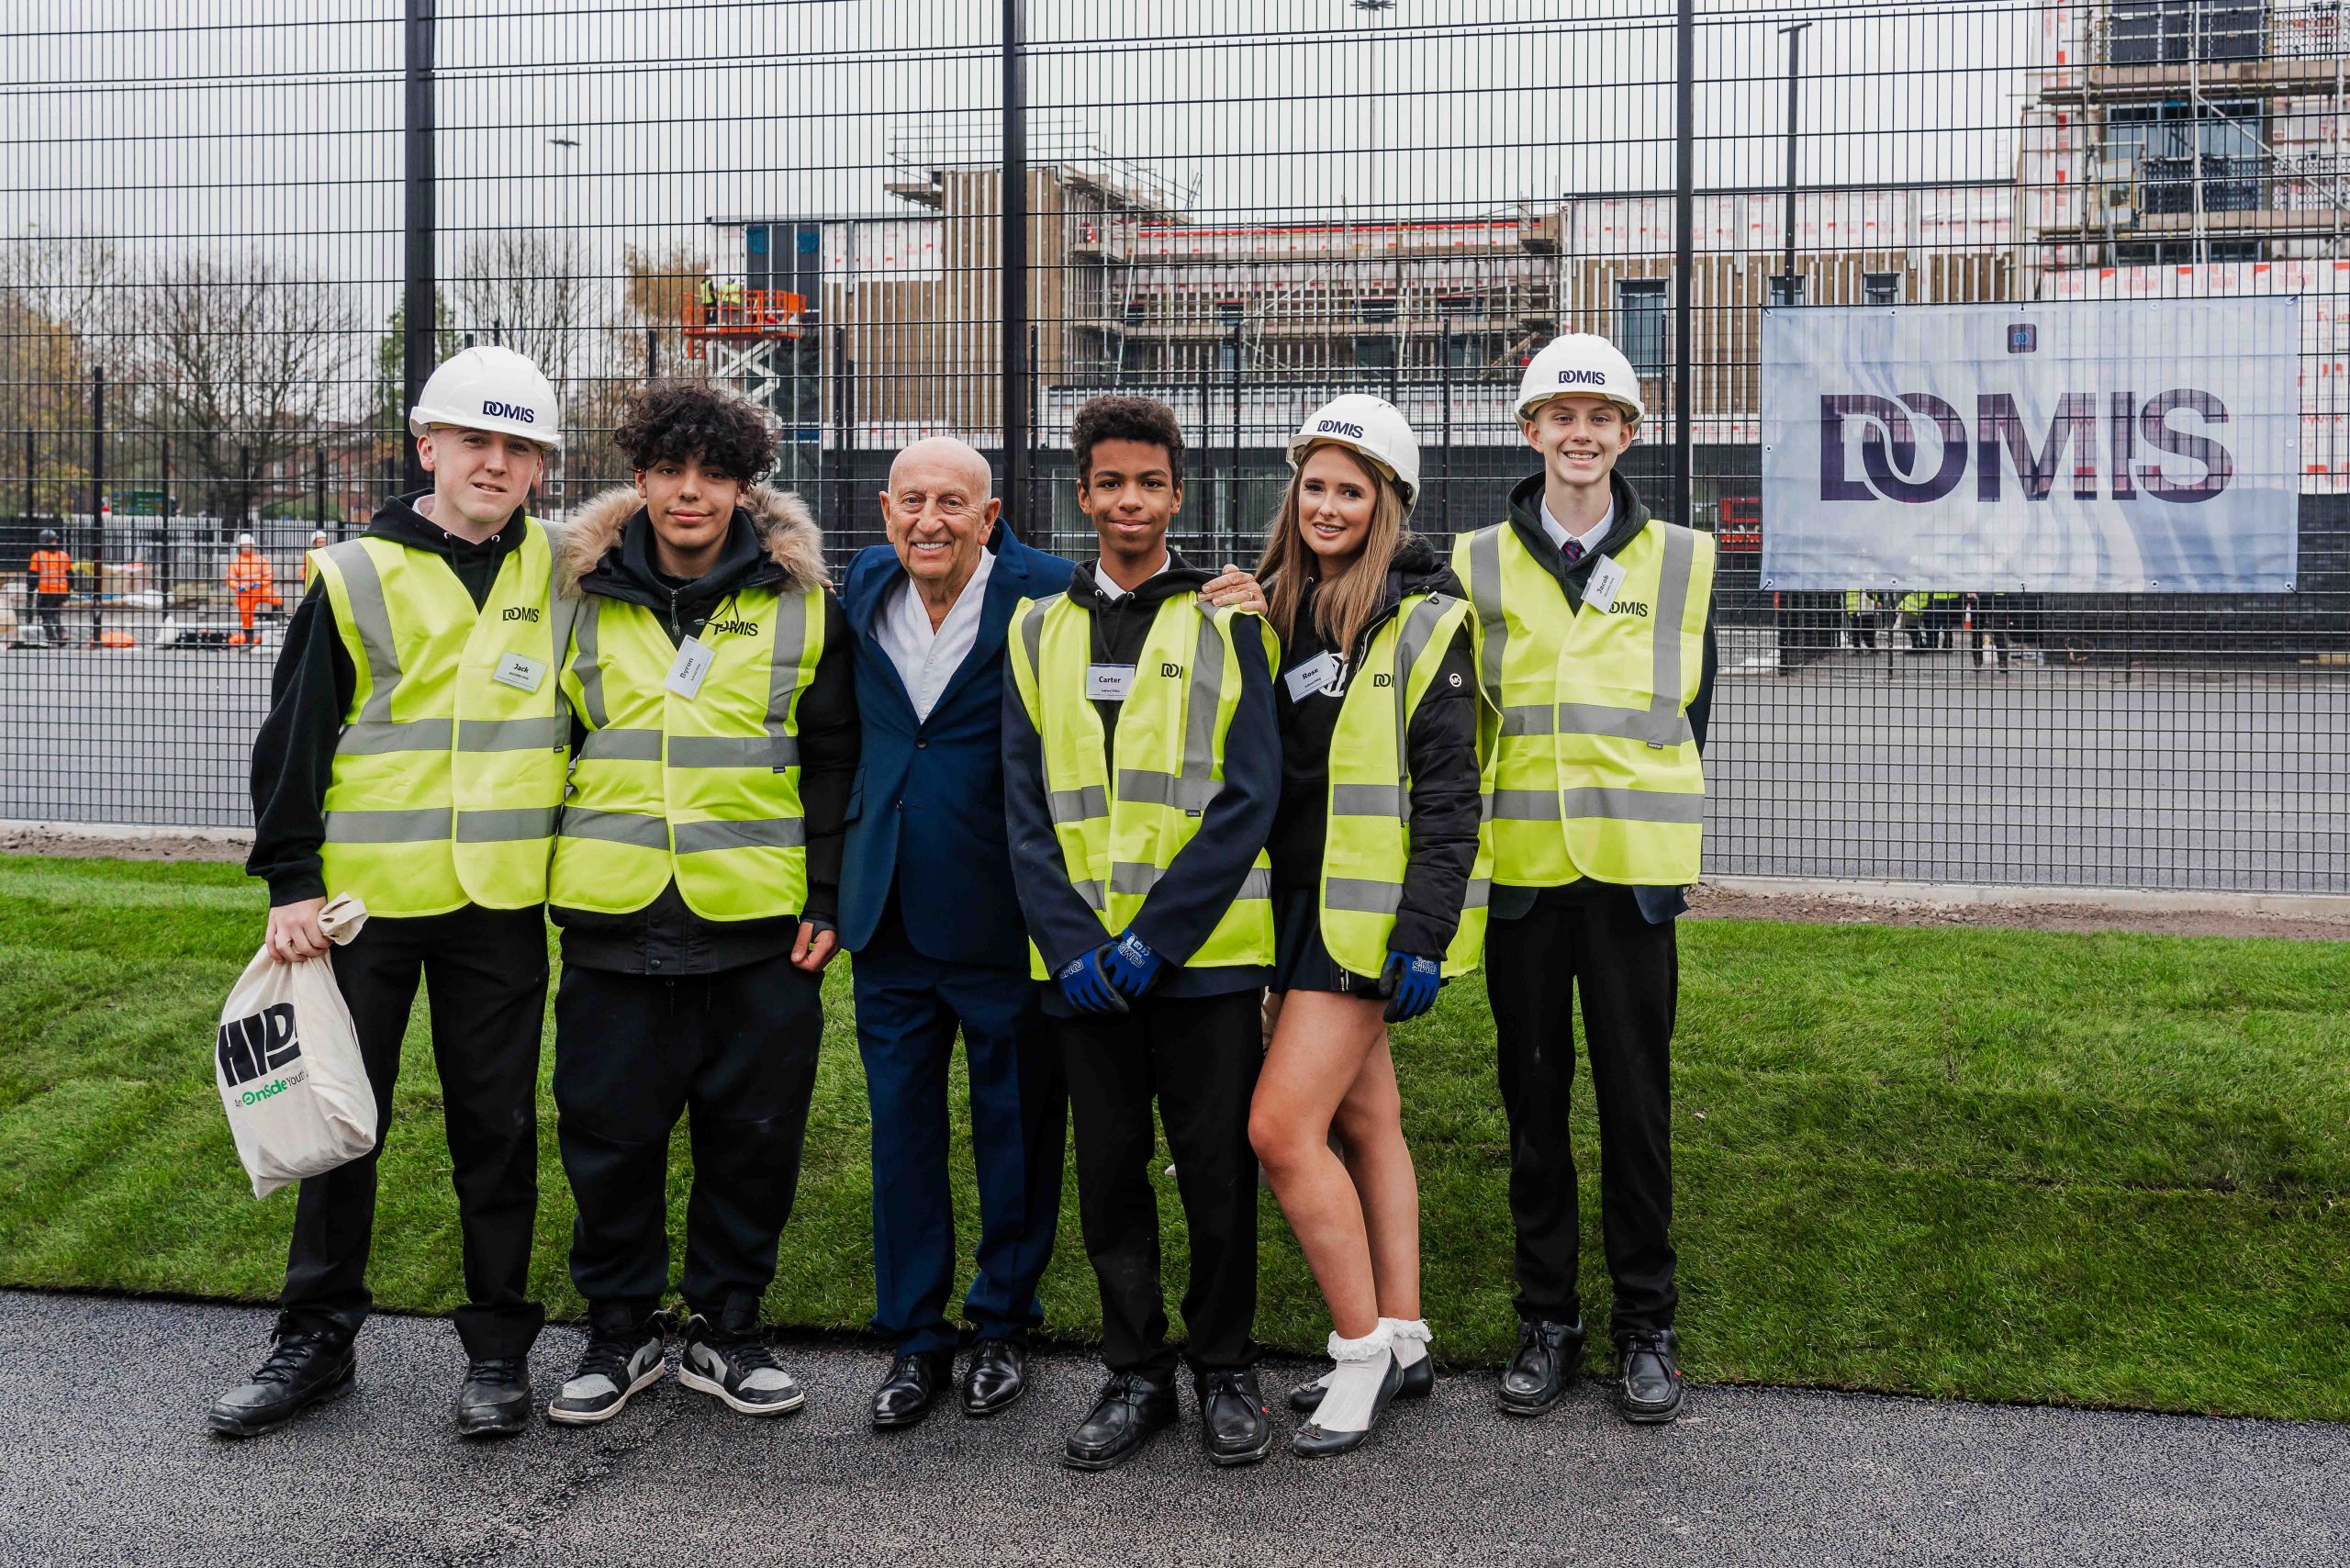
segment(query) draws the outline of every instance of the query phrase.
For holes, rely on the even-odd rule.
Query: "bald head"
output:
[[[949,437],[932,437],[902,449],[891,465],[889,487],[881,496],[886,531],[891,545],[931,614],[934,627],[939,624],[976,570],[999,513],[1000,503],[990,498],[991,476],[986,459],[967,442]]]

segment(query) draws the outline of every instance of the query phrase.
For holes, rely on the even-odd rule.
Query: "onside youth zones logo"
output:
[[[1869,394],[1823,395],[1820,399],[1819,498],[1824,501],[1889,500],[1917,505],[1940,501],[1958,488],[1973,462],[1977,502],[2000,502],[2010,468],[2026,500],[2047,500],[2069,455],[2072,498],[2132,501],[2143,495],[2170,503],[2201,503],[2225,491],[2235,468],[2232,453],[2215,439],[2172,424],[2173,414],[2193,414],[2209,429],[2229,423],[2229,410],[2216,395],[2195,388],[2171,388],[2141,401],[2133,391],[2064,393],[2044,437],[2036,442],[2009,393],[1977,395],[1973,433],[1952,403],[1929,392],[1904,392],[1897,399]],[[2202,467],[2192,480],[2171,476],[2158,464],[2137,461],[2141,446]],[[1865,420],[1858,431],[1863,478],[1849,475],[1846,420]],[[1938,438],[1939,451],[1921,465],[1915,413]]]
[[[221,1024],[218,1034],[217,1057],[222,1079],[232,1088],[283,1069],[300,1056],[300,1045],[296,1033],[293,1005],[288,1002],[269,1005],[258,1014]],[[242,1103],[252,1104],[302,1081],[299,1073],[240,1095]]]

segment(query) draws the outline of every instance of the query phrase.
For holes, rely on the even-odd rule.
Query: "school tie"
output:
[[[1562,548],[1562,554],[1565,565],[1570,567],[1576,566],[1587,552],[1579,540],[1568,539]]]

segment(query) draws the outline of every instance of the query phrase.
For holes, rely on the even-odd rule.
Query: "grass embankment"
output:
[[[2350,944],[1714,922],[1684,924],[1675,1110],[1684,1337],[1695,1377],[2350,1420],[2350,1359],[2343,1353],[2350,1288]],[[208,1049],[218,1003],[259,938],[261,894],[230,867],[0,857],[0,1282],[270,1298],[278,1282],[293,1195],[252,1202],[212,1088]],[[1424,1196],[1427,1311],[1447,1360],[1494,1362],[1511,1339],[1505,1141],[1482,991],[1470,981],[1397,1042]],[[788,1324],[856,1327],[870,1310],[867,1114],[842,969],[836,966],[805,1175],[768,1312]],[[385,1306],[431,1312],[460,1300],[458,1232],[420,1009],[387,1142],[373,1280]],[[1271,1197],[1265,1197],[1260,1333],[1276,1345],[1316,1349],[1327,1325]],[[563,1264],[572,1215],[544,1108],[537,1283],[556,1314],[577,1311]],[[1052,1330],[1082,1338],[1098,1322],[1070,1191],[1046,1295]],[[1592,1317],[1605,1321],[1595,1174],[1583,1187]],[[1582,1094],[1578,1155],[1595,1172],[1595,1133]],[[679,1138],[671,1196],[680,1224],[688,1166]],[[1181,1228],[1169,1226],[1169,1281],[1181,1282]]]

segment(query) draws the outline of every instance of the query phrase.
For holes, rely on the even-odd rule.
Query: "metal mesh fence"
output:
[[[628,476],[609,432],[647,375],[710,377],[759,398],[786,431],[780,481],[811,499],[836,557],[879,540],[878,496],[892,453],[922,433],[960,434],[996,459],[1013,524],[1033,542],[1082,558],[1065,435],[1077,406],[1111,388],[1168,400],[1191,442],[1177,544],[1197,561],[1253,560],[1286,476],[1281,448],[1304,414],[1337,391],[1372,390],[1403,407],[1424,442],[1423,534],[1488,525],[1535,464],[1510,414],[1525,359],[1561,331],[1603,331],[1640,368],[1651,414],[1623,467],[1655,510],[1713,532],[1722,546],[1707,866],[1719,874],[2350,892],[2350,140],[2338,6],[2143,0],[1966,6],[1538,4],[1524,0],[1185,0],[1160,6],[920,0],[665,5],[383,3],[324,22],[296,6],[126,4],[17,6],[6,22],[0,347],[0,818],[216,825],[245,823],[244,759],[312,532],[345,538],[412,479],[401,419],[419,369],[465,343],[501,342],[536,357],[562,395],[565,442],[541,503],[554,517]],[[2266,297],[2299,297],[2299,472],[2261,476],[2296,498],[2300,552],[2289,593],[1778,591],[1761,574],[1765,431],[1764,311]],[[229,586],[240,534],[270,564],[268,591]],[[62,599],[33,561],[47,531],[68,559]]]

